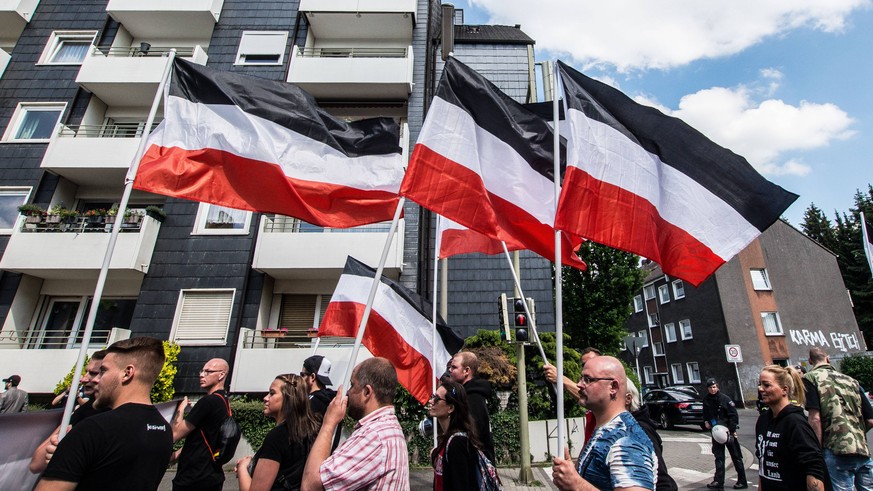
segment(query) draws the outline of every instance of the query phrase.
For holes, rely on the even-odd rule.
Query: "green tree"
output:
[[[580,350],[591,345],[606,354],[616,355],[620,350],[623,338],[626,334],[624,323],[630,314],[633,296],[643,285],[644,274],[638,266],[639,256],[588,241],[582,244],[579,254],[588,266],[586,271],[565,267],[563,273],[563,292],[564,332],[570,336],[568,344]]]
[[[833,250],[836,241],[834,228],[830,221],[822,210],[817,207],[813,202],[804,213],[801,229],[806,235],[829,249]]]

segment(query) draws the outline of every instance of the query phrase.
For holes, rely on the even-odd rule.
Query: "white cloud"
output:
[[[523,30],[537,42],[537,49],[567,54],[583,65],[613,65],[620,71],[651,68],[662,69],[684,65],[699,59],[721,57],[735,54],[767,38],[801,28],[838,32],[844,29],[848,15],[855,10],[870,6],[870,0],[782,0],[764,1],[741,0],[731,1],[670,0],[659,2],[644,0],[615,0],[600,2],[577,0],[539,0],[534,7],[529,0],[469,0],[471,4],[487,11],[490,16],[489,22],[510,25],[521,23]]]

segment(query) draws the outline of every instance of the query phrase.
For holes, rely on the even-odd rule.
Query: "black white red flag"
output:
[[[399,125],[392,118],[375,118],[352,122],[337,119],[320,108],[311,96],[295,85],[211,69],[176,58],[162,122],[150,136],[133,185],[136,189],[239,209],[280,214],[295,217],[312,224],[328,227],[348,227],[391,220],[399,200],[398,192],[404,165],[399,144]]]
[[[362,343],[374,356],[386,358],[391,361],[397,372],[399,381],[421,404],[426,404],[431,394],[433,376],[442,374],[451,358],[463,346],[463,340],[441,319],[437,320],[436,360],[433,359],[431,304],[421,297],[403,286],[383,276],[377,290],[365,330]],[[319,336],[356,337],[376,271],[350,256],[319,327]]]
[[[665,273],[698,285],[769,227],[796,200],[797,196],[766,180],[742,157],[716,144],[679,119],[667,116],[656,109],[638,104],[616,89],[587,77],[558,61],[567,106],[568,142],[568,164],[556,219],[556,227],[599,243],[641,255],[659,263]]]
[[[487,79],[454,58],[446,62],[441,80],[417,141],[401,187],[401,195],[457,223],[495,240],[517,245],[554,261],[555,235],[553,226],[556,206],[553,180],[554,156],[553,132],[546,121],[509,97]],[[582,240],[563,233],[562,263],[582,269],[584,264],[575,253]]]
[[[873,229],[867,221],[867,220],[863,211],[860,215],[861,219],[861,223],[863,239],[863,245],[866,257],[871,270],[871,274],[873,274]]]

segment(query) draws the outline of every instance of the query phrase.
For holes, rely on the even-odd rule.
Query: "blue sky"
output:
[[[716,142],[746,157],[766,178],[801,196],[784,214],[792,224],[798,225],[806,208],[813,202],[833,219],[834,210],[844,213],[853,205],[853,194],[873,181],[873,56],[873,0],[798,0],[779,2],[672,0],[613,0],[607,3],[584,0],[540,0],[533,5],[528,0],[458,0],[454,5],[465,10],[465,23],[521,24],[522,29],[537,42],[537,61],[560,59],[593,77],[614,85],[639,102],[649,104],[686,121]]]

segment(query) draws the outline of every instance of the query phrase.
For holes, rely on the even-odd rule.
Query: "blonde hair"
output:
[[[631,412],[634,412],[640,409],[641,405],[641,399],[640,394],[637,388],[633,382],[629,377],[627,380],[627,395],[631,396],[631,399],[627,409]]]
[[[783,367],[779,365],[768,365],[763,368],[761,372],[769,372],[773,375],[777,384],[781,387],[787,388],[788,396],[789,400],[803,406],[805,403],[805,389],[802,380],[801,374],[793,367]]]

